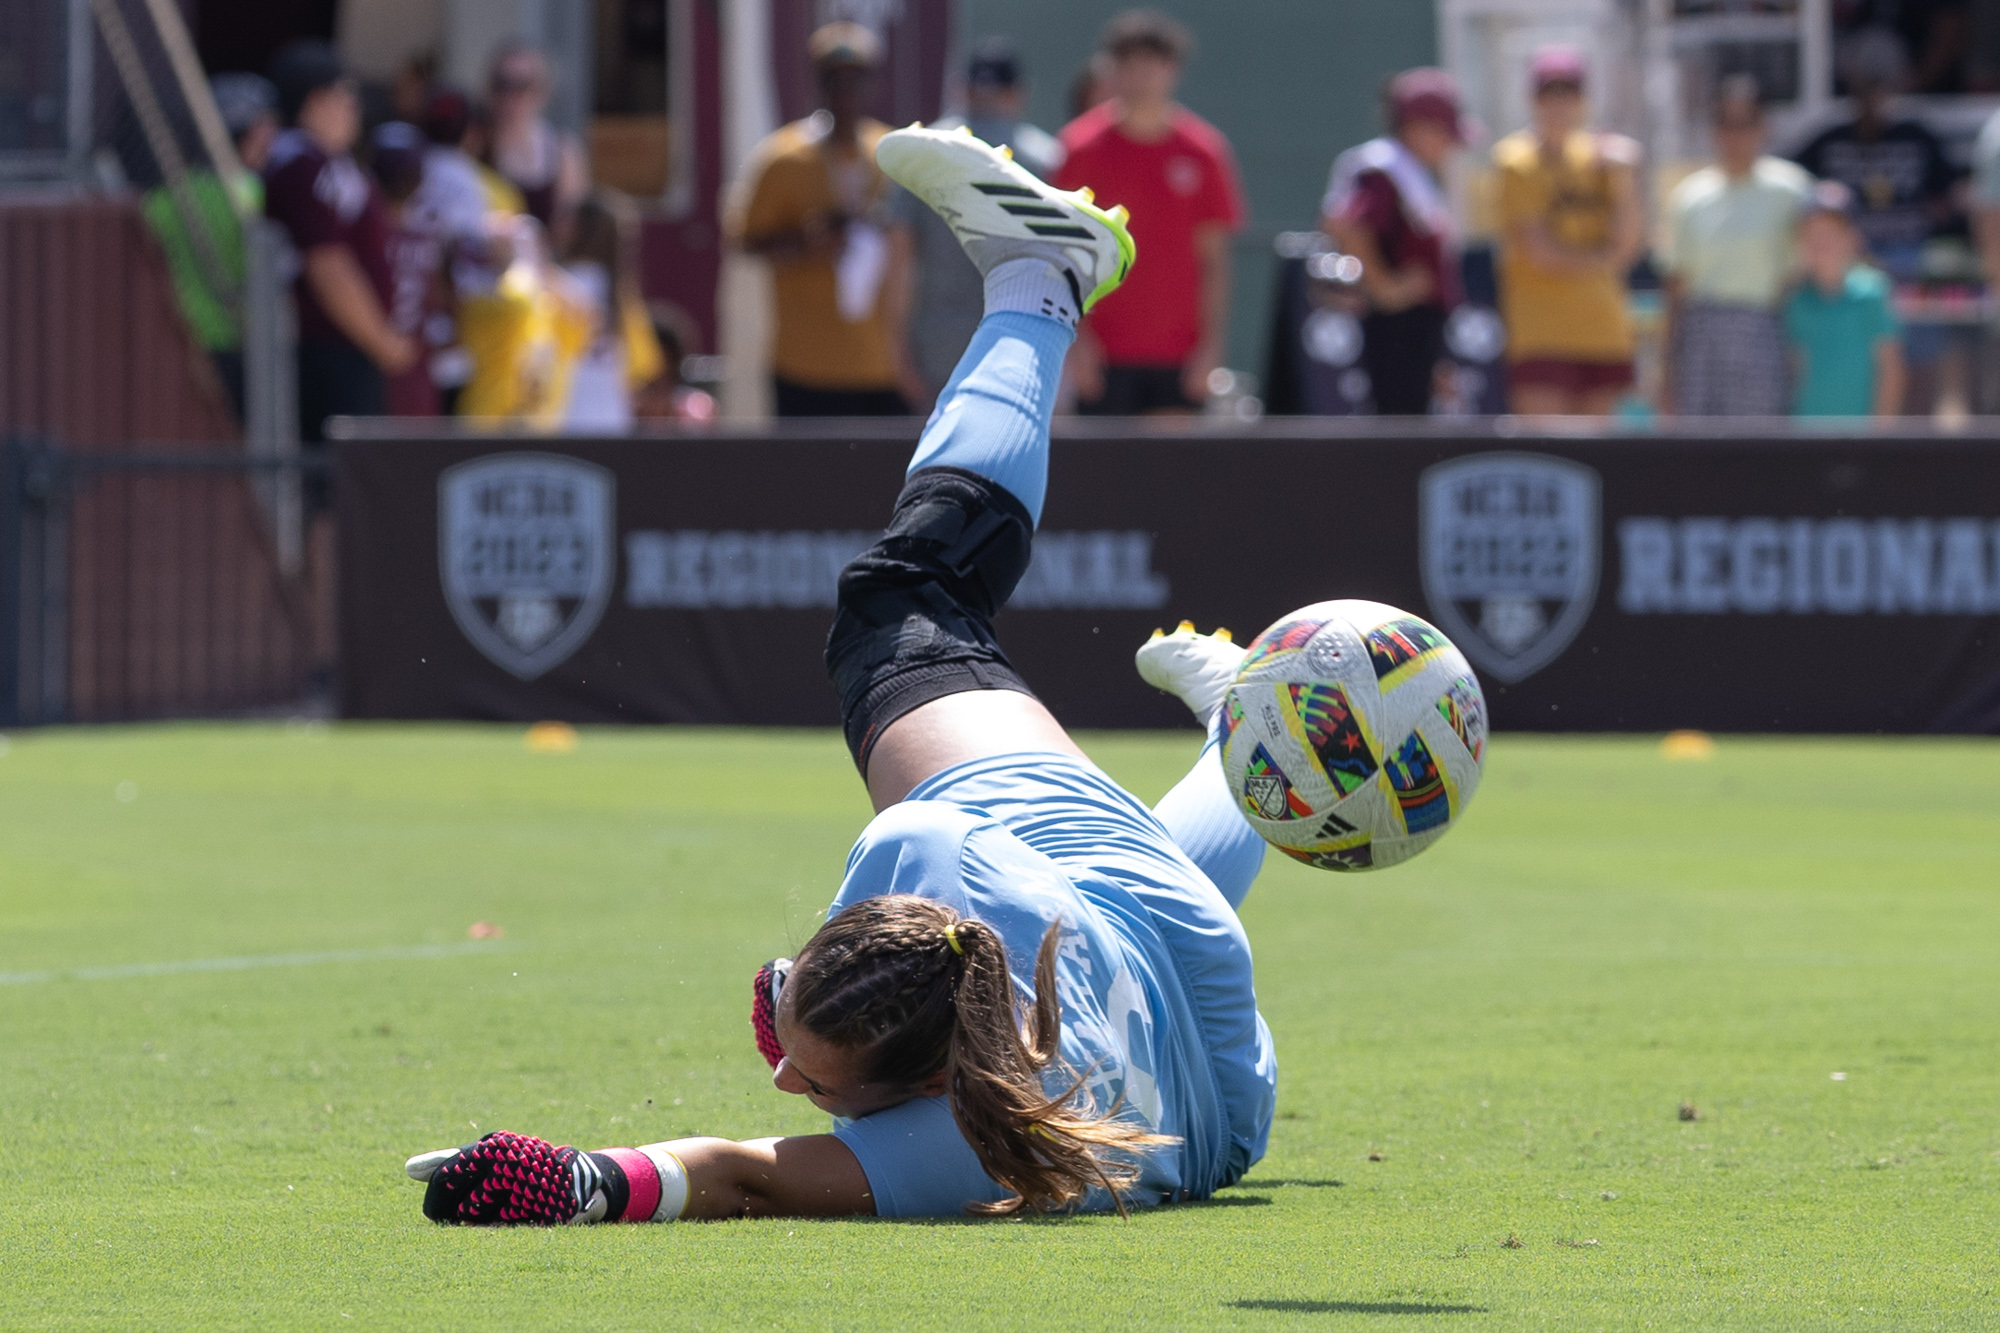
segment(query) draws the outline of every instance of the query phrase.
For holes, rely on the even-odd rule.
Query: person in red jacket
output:
[[[1175,88],[1193,41],[1181,23],[1154,11],[1132,10],[1113,19],[1099,39],[1113,95],[1069,124],[1060,135],[1068,156],[1055,181],[1063,189],[1090,187],[1104,206],[1124,204],[1136,220],[1131,231],[1143,261],[1118,294],[1093,310],[1076,343],[1070,368],[1083,412],[1099,414],[1185,413],[1197,409],[1208,395],[1208,380],[1224,353],[1230,297],[1232,235],[1243,223],[1245,210],[1233,153],[1220,131],[1174,101]]]

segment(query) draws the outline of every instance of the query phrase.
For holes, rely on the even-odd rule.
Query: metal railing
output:
[[[289,293],[299,262],[282,228],[263,217],[175,0],[0,0],[0,194],[22,185],[33,198],[58,197],[51,185],[134,197],[180,277],[199,289],[210,320],[221,317],[240,331],[243,400],[234,404],[254,451],[280,459],[296,449],[295,324]],[[281,533],[290,568],[298,568],[298,533]],[[13,425],[38,419],[0,412],[0,422]]]
[[[296,703],[327,687],[331,672],[329,580],[287,568],[284,547],[298,538],[268,497],[297,494],[305,479],[324,471],[325,462],[212,450],[69,451],[41,438],[0,440],[0,726],[238,713]]]

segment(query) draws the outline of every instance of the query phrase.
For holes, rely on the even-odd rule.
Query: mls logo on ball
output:
[[[1526,453],[1488,453],[1464,457],[1430,467],[1418,481],[1422,581],[1435,620],[1484,674],[1506,683],[1521,681],[1549,664],[1571,643],[1589,617],[1595,601],[1599,569],[1599,480],[1594,470],[1570,460]]]
[[[609,470],[571,458],[537,452],[487,456],[451,467],[440,475],[438,544],[442,587],[451,613],[468,640],[488,659],[523,681],[535,679],[573,654],[595,629],[607,605],[614,580],[615,539],[614,482]]]

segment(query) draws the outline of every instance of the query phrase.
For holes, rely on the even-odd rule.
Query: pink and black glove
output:
[[[774,1070],[783,1059],[785,1054],[775,1032],[775,1015],[778,999],[793,960],[781,958],[770,961],[759,968],[754,979],[751,1022],[757,1048]]]
[[[688,1200],[687,1173],[677,1158],[662,1145],[585,1152],[530,1136],[498,1131],[464,1147],[422,1154],[406,1162],[406,1174],[427,1185],[423,1213],[434,1222],[473,1225],[557,1225],[606,1221],[666,1221],[678,1219]]]

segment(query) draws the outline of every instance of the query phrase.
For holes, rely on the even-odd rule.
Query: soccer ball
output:
[[[1223,704],[1223,764],[1231,792],[1257,832],[1287,855],[1320,868],[1345,871],[1382,867],[1405,861],[1436,840],[1460,817],[1478,786],[1487,739],[1487,711],[1480,685],[1463,655],[1441,632],[1420,618],[1383,604],[1355,599],[1314,603],[1279,620],[1251,644]]]

